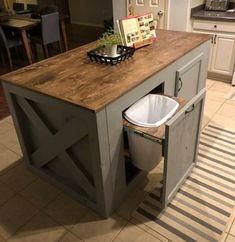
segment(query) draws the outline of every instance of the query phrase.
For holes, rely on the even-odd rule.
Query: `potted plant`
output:
[[[105,46],[107,56],[111,57],[115,57],[117,54],[117,45],[120,44],[121,44],[121,39],[119,33],[116,31],[111,29],[104,33],[103,34],[101,38],[99,40],[99,44],[103,46]]]

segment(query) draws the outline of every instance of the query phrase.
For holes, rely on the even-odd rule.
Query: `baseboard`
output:
[[[86,26],[96,27],[100,28],[104,28],[105,27],[101,24],[97,24],[84,22],[77,21],[71,20],[71,24],[81,25]]]
[[[217,80],[225,82],[232,83],[232,76],[228,76],[226,75],[220,74],[209,72],[208,73],[207,78],[210,79]]]

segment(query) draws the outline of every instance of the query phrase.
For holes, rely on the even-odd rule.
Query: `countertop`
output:
[[[0,77],[0,81],[5,81],[55,98],[63,100],[87,109],[97,112],[118,98],[134,88],[155,74],[159,72],[192,50],[211,38],[209,35],[181,32],[162,30],[157,30],[157,40],[152,44],[136,51],[133,58],[114,66],[90,62],[87,56],[87,51],[93,49],[98,44],[94,42],[59,55],[34,64],[7,74]]]
[[[235,21],[235,12],[231,13],[230,12],[226,12],[212,11],[201,10],[197,12],[192,14],[192,17],[196,19],[212,20],[221,21]]]
[[[192,9],[191,12],[191,17],[195,19],[211,20],[218,21],[231,21],[231,22],[235,21],[235,12],[229,12],[223,11],[225,12],[217,11],[206,11],[205,8],[205,4],[198,6]],[[234,3],[230,3],[229,5],[229,9],[235,9],[235,5]]]

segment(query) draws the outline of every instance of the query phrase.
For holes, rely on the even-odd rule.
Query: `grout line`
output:
[[[115,237],[111,240],[111,242],[115,242],[116,239],[120,234],[127,226],[129,223],[128,219],[127,221],[126,219],[126,223],[122,228],[116,235],[117,236],[113,236]],[[122,218],[122,217],[116,214],[118,216]]]

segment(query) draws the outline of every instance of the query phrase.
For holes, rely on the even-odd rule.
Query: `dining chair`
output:
[[[23,11],[24,9],[24,3],[13,3],[13,10],[16,11]]]
[[[1,26],[0,27],[0,49],[2,49],[6,51],[8,60],[9,61],[10,69],[13,70],[12,60],[11,55],[10,49],[16,47],[21,46],[22,44],[21,40],[18,38],[17,37],[13,38],[7,38]],[[1,53],[2,55],[2,50]]]
[[[60,41],[61,35],[60,36],[59,17],[59,13],[57,12],[53,12],[55,13],[46,14],[41,16],[41,33],[35,35],[33,34],[30,35],[30,39],[32,44],[35,45],[35,44],[39,44],[43,46],[44,54],[44,55],[47,59],[49,57],[48,46],[49,44],[58,43],[59,45],[60,53],[62,53],[61,40]]]
[[[34,13],[38,13],[39,11],[39,5],[35,4],[27,4],[27,8],[26,6],[27,10],[31,10],[33,14]]]

